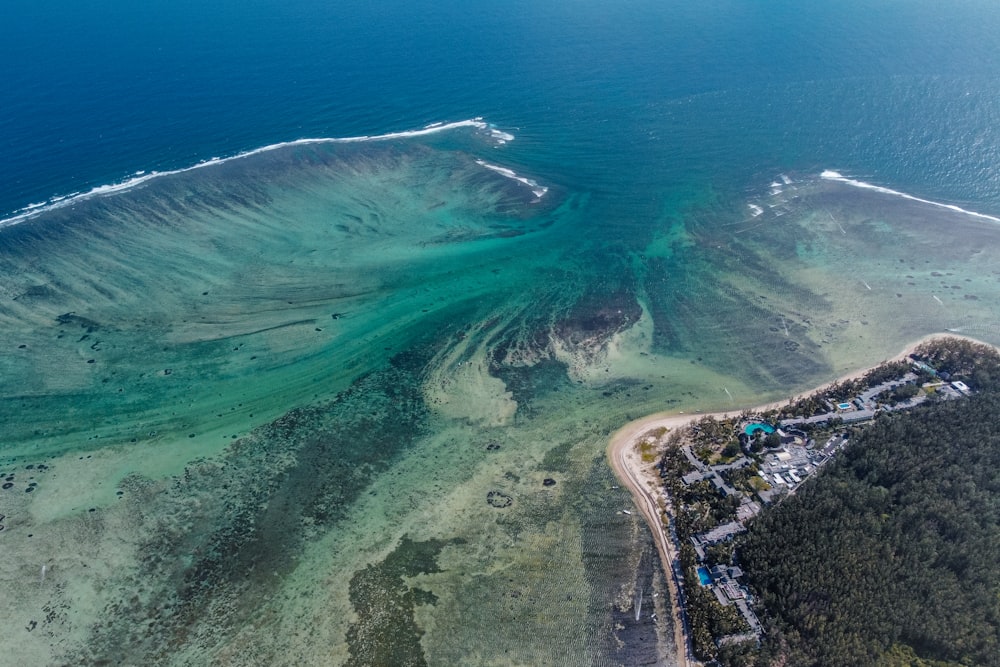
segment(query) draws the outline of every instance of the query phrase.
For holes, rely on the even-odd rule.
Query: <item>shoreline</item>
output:
[[[664,498],[659,477],[655,471],[655,463],[644,463],[637,451],[636,445],[640,437],[654,429],[665,428],[670,431],[709,416],[718,419],[735,417],[746,411],[761,412],[781,407],[790,402],[823,390],[837,383],[862,377],[871,370],[884,363],[902,360],[914,352],[916,348],[928,341],[950,338],[962,339],[1000,349],[995,346],[964,335],[948,333],[935,333],[923,337],[907,346],[898,354],[868,367],[851,372],[809,390],[797,393],[787,399],[751,407],[718,412],[703,412],[685,413],[661,412],[651,414],[626,424],[611,435],[607,450],[607,458],[615,475],[630,491],[634,503],[642,514],[654,538],[671,596],[671,613],[673,618],[675,643],[677,647],[677,665],[700,664],[693,658],[686,625],[682,620],[684,611],[679,599],[675,567],[678,556],[674,543],[665,529],[659,513],[660,499]]]

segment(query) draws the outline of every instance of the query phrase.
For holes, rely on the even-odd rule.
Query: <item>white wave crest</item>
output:
[[[479,130],[489,130],[490,137],[500,145],[514,139],[513,135],[497,130],[480,117],[447,123],[433,123],[421,129],[387,133],[378,135],[369,135],[335,138],[306,138],[272,144],[239,153],[225,158],[213,157],[188,167],[165,171],[138,171],[130,178],[119,183],[97,186],[88,191],[53,197],[49,201],[30,204],[16,211],[10,216],[0,220],[0,228],[17,224],[44,212],[65,207],[85,199],[125,191],[158,177],[182,173],[287,147],[301,145],[370,142],[420,137],[462,128],[473,128]],[[547,189],[543,188],[542,195]]]
[[[476,163],[486,168],[525,185],[531,188],[536,197],[540,199],[548,192],[548,188],[540,185],[534,180],[520,176],[511,169],[491,164],[481,160],[476,160]]]
[[[501,131],[497,129],[491,129],[491,137],[495,139],[498,145],[502,145],[506,143],[515,139],[514,135],[506,132]]]
[[[978,218],[1000,223],[1000,217],[963,209],[955,205],[938,202],[917,197],[909,194],[846,177],[839,172],[832,170],[824,170],[820,175],[821,179],[836,181],[860,188],[867,189],[942,208]]]

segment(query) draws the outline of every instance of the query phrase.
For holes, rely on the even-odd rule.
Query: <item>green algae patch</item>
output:
[[[573,440],[567,440],[547,450],[544,454],[540,469],[546,471],[551,471],[564,473],[570,471],[572,462],[571,457],[571,452],[574,446],[579,443]]]
[[[156,481],[133,475],[121,480],[123,516],[98,513],[88,516],[88,533],[77,536],[84,553],[106,551],[113,527],[109,522],[129,522],[127,534],[134,536],[127,555],[137,566],[109,576],[100,622],[91,625],[85,645],[62,656],[68,664],[167,664],[177,655],[202,653],[206,648],[226,645],[242,627],[269,622],[260,615],[261,606],[281,591],[282,582],[294,572],[303,553],[313,541],[346,518],[347,511],[375,477],[414,444],[424,430],[426,408],[419,399],[419,377],[412,371],[425,363],[427,354],[397,354],[388,368],[361,377],[335,400],[294,410],[233,444],[221,458],[191,462],[176,479]],[[403,561],[419,572],[427,559],[419,554]],[[206,615],[214,619],[210,627],[200,623]],[[428,595],[414,595],[414,599],[429,601]]]
[[[401,667],[420,667],[428,664],[420,642],[424,632],[417,625],[414,618],[414,608],[419,605],[435,604],[438,598],[431,592],[407,585],[405,578],[440,572],[437,562],[438,555],[445,546],[462,542],[458,540],[438,540],[416,541],[404,536],[395,550],[382,561],[355,572],[350,583],[350,598],[359,619],[348,628],[347,639],[351,654],[346,666],[361,667],[373,665],[397,665]]]

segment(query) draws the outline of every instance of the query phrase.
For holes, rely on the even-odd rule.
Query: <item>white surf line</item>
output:
[[[465,127],[469,127],[484,130],[489,129],[491,137],[500,144],[513,140],[514,136],[491,127],[481,116],[476,118],[446,123],[432,123],[421,129],[387,133],[378,135],[366,135],[336,138],[305,138],[272,144],[246,151],[224,158],[213,157],[188,167],[164,171],[137,171],[132,178],[115,184],[97,186],[86,192],[55,196],[46,202],[30,204],[16,211],[9,217],[0,220],[0,229],[22,222],[43,212],[62,208],[88,198],[125,191],[158,177],[183,173],[202,168],[252,156],[282,148],[300,145],[385,141],[425,136]]]
[[[520,176],[511,169],[488,163],[480,159],[476,159],[476,163],[485,168],[500,174],[506,177],[526,185],[531,188],[536,197],[541,198],[548,192],[548,187],[541,186],[534,180]]]
[[[495,128],[491,128],[490,134],[496,141],[498,145],[502,145],[506,143],[515,139],[515,135],[505,132],[501,131]]]
[[[839,172],[831,170],[824,170],[819,176],[824,179],[840,182],[860,188],[873,190],[882,193],[892,195],[965,214],[994,222],[1000,223],[1000,217],[993,216],[963,209],[957,206],[934,201],[921,198],[898,191],[845,177]]]

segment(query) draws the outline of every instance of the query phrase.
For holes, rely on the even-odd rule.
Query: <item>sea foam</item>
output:
[[[420,129],[381,134],[331,138],[306,138],[271,144],[223,158],[213,157],[188,167],[164,171],[138,171],[130,178],[118,183],[97,186],[88,191],[56,196],[46,202],[32,203],[16,211],[10,216],[0,220],[0,228],[23,222],[44,212],[62,208],[88,198],[112,194],[128,190],[159,177],[182,173],[287,147],[303,145],[371,142],[420,137],[462,128],[471,128],[489,132],[489,136],[500,146],[514,139],[513,135],[496,129],[480,117],[470,119],[446,123],[440,122],[430,124]],[[533,181],[517,178],[528,185],[539,188]],[[541,197],[548,189],[541,188],[541,195],[535,189],[535,195]]]
[[[540,185],[532,179],[520,176],[511,169],[491,164],[481,160],[476,160],[476,163],[486,168],[525,185],[531,188],[536,197],[540,199],[548,192],[548,188]]]
[[[872,190],[885,194],[891,195],[934,206],[947,209],[964,214],[991,221],[1000,223],[1000,217],[993,216],[964,209],[955,205],[938,202],[917,197],[909,194],[846,177],[839,172],[832,170],[824,170],[819,176],[824,179],[844,183],[855,187]]]

